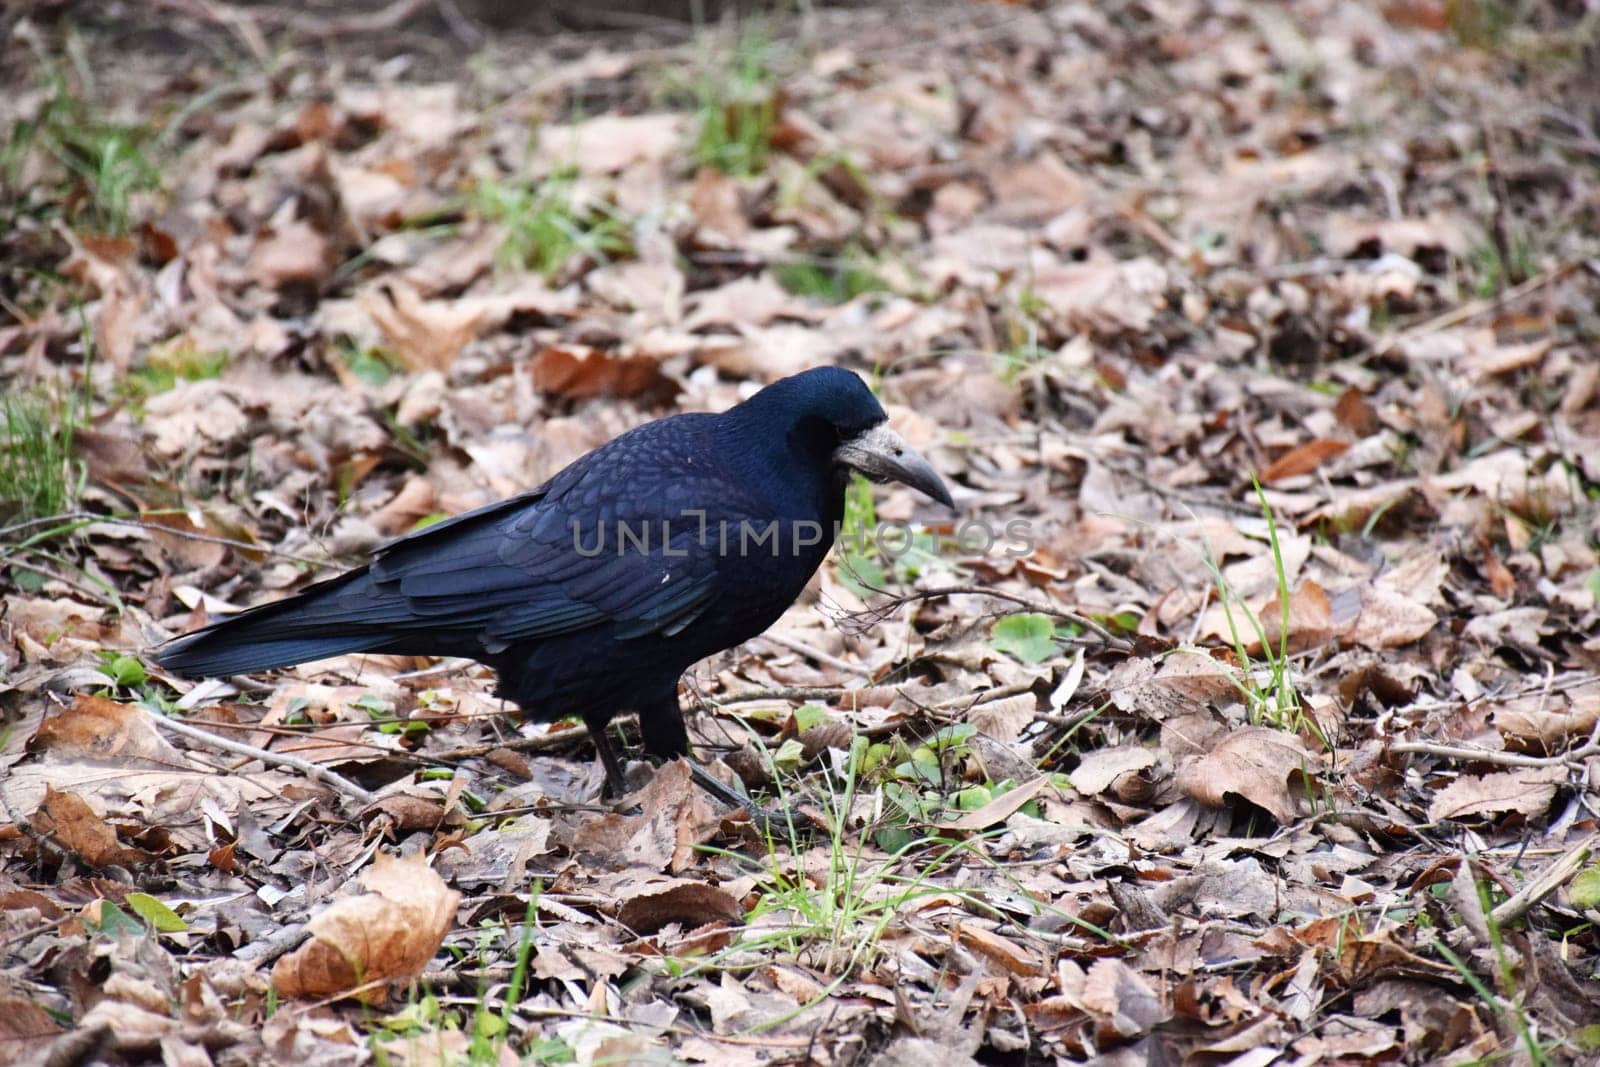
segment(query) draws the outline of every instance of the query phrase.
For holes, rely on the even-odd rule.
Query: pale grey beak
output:
[[[949,508],[955,507],[950,493],[931,465],[884,422],[840,444],[833,453],[834,463],[859,471],[875,482],[899,482],[917,490]]]

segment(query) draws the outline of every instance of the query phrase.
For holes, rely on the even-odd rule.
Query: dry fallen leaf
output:
[[[124,846],[113,829],[78,795],[47,787],[43,802],[30,821],[35,832],[70,850],[91,867],[126,866],[151,860],[151,855],[141,850]]]
[[[378,1003],[387,997],[386,982],[418,977],[436,952],[453,924],[460,894],[448,888],[420,854],[398,859],[380,851],[360,879],[367,892],[338,900],[311,918],[307,928],[313,939],[276,963],[272,971],[272,985],[282,997],[321,998],[350,992],[363,1002]]]
[[[1554,799],[1558,786],[1567,779],[1567,767],[1555,765],[1547,767],[1524,767],[1478,776],[1462,776],[1434,793],[1428,807],[1429,820],[1456,819],[1507,812],[1516,812],[1529,817],[1543,814]]]
[[[1295,735],[1263,726],[1247,726],[1228,732],[1212,750],[1179,764],[1176,777],[1179,787],[1188,795],[1211,807],[1225,806],[1229,794],[1237,795],[1268,811],[1281,823],[1291,823],[1299,814],[1298,793],[1289,787],[1291,777],[1308,778],[1321,768],[1322,758],[1308,751]]]

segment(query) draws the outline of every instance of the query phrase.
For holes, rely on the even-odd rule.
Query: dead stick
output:
[[[1499,906],[1493,909],[1491,916],[1492,922],[1501,927],[1520,918],[1534,906],[1572,878],[1600,845],[1600,832],[1596,832],[1569,849],[1558,859]]]
[[[157,727],[201,743],[208,747],[257,760],[265,763],[294,769],[363,804],[375,803],[376,796],[327,768],[297,757],[273,752],[243,743],[223,738],[193,725],[152,712],[147,712]]]

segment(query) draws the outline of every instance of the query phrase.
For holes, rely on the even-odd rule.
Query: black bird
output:
[[[679,678],[695,662],[761,634],[794,601],[830,550],[844,511],[844,490],[851,471],[913,487],[949,507],[953,500],[932,467],[887,425],[885,412],[859,377],[841,368],[821,367],[778,381],[722,414],[684,413],[641,425],[583,456],[537,488],[436,524],[378,548],[374,561],[293,596],[230,616],[161,646],[155,657],[166,668],[188,676],[233,675],[351,653],[466,657],[495,669],[499,693],[539,722],[578,714],[588,724],[613,791],[627,792],[620,763],[604,729],[615,714],[636,711],[646,752],[666,759],[690,754],[676,690]],[[728,800],[726,787],[698,771],[697,780]]]

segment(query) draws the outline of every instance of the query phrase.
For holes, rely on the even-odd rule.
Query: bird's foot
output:
[[[752,824],[761,835],[779,842],[804,840],[822,826],[821,820],[806,808],[767,808],[717,778],[695,760],[688,760],[692,777],[697,784],[714,798],[731,807],[746,813]]]

